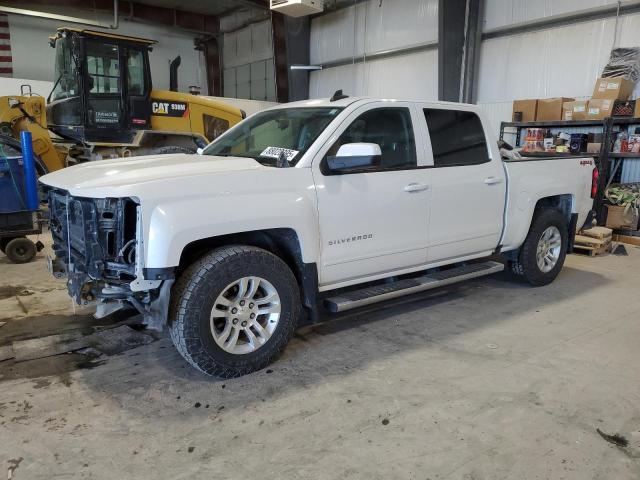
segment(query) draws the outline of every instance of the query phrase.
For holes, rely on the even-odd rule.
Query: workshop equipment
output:
[[[41,216],[31,133],[24,131],[21,135],[21,144],[10,137],[0,136],[0,249],[13,263],[26,263],[32,260],[35,256],[44,246],[40,241],[33,242],[25,235],[41,234]]]
[[[32,132],[37,174],[41,175],[78,162],[141,155],[175,153],[194,153],[244,118],[245,113],[240,109],[210,98],[177,92],[177,71],[181,57],[176,57],[170,67],[171,91],[153,90],[149,60],[149,52],[157,41],[103,32],[65,27],[58,29],[56,35],[50,38],[50,45],[56,49],[55,60],[54,86],[46,105],[43,97],[33,93],[28,85],[22,85],[21,95],[0,97],[0,133],[17,139],[21,130]]]

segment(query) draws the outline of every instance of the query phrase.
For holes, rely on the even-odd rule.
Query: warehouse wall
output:
[[[478,83],[478,100],[489,116],[494,128],[498,130],[500,121],[511,120],[512,101],[516,99],[564,96],[580,98],[591,96],[595,82],[608,59],[614,40],[615,18],[609,18],[503,37],[483,41],[481,50]],[[484,30],[600,6],[617,2],[597,0],[486,0],[486,10]],[[640,14],[620,16],[618,47],[640,46]]]
[[[438,39],[438,0],[397,0],[389,1],[372,0],[317,17],[311,22],[310,56],[312,65],[316,65],[404,47],[434,41]],[[438,54],[436,49],[383,59],[334,67],[310,73],[309,98],[327,97],[340,87],[347,94],[402,98],[407,99],[437,99],[438,92],[437,79]]]
[[[120,26],[116,33],[153,39],[160,41],[150,54],[150,61],[154,87],[161,89],[169,89],[169,62],[179,54],[183,59],[179,72],[179,90],[187,92],[190,84],[206,88],[206,74],[201,53],[194,50],[193,40],[195,35],[181,32],[174,29],[130,22],[121,19]],[[54,50],[48,46],[48,37],[52,35],[59,26],[83,26],[50,20],[12,15],[8,15],[13,59],[13,77],[44,81],[52,81],[54,64]],[[104,20],[109,21],[107,16]]]
[[[221,19],[221,29],[228,32],[223,34],[223,51],[222,55],[223,73],[223,96],[266,101],[276,101],[276,93],[271,20],[259,20],[251,23],[251,12],[239,12]],[[263,12],[257,12],[253,15],[264,16]],[[247,26],[236,28],[240,23]]]
[[[486,16],[485,29],[490,29],[533,20],[538,20],[552,16],[565,14],[580,10],[598,7],[607,5],[616,4],[617,0],[485,0],[485,10]]]

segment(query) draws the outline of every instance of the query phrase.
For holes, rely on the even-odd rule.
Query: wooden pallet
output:
[[[609,248],[600,248],[589,246],[575,244],[574,247],[573,253],[585,255],[590,256],[600,256],[605,254],[609,252]]]
[[[611,251],[612,239],[612,230],[605,227],[593,227],[593,228],[581,231],[575,238],[574,248],[574,252],[590,256],[596,256],[603,255]]]
[[[579,235],[602,240],[611,239],[613,233],[612,229],[605,227],[596,226],[588,229],[580,230]]]

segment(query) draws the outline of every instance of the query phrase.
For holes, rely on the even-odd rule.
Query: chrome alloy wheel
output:
[[[210,328],[214,339],[218,346],[228,353],[237,354],[248,354],[258,349],[267,342],[277,327],[281,313],[281,302],[276,288],[268,281],[259,277],[243,277],[227,286],[217,298],[213,306],[210,317]]]
[[[552,270],[556,265],[560,256],[562,242],[562,238],[559,229],[555,226],[550,226],[542,234],[538,242],[536,254],[537,265],[542,272],[546,273]]]

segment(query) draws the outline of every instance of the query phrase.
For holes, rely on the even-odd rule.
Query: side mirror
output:
[[[200,147],[198,148],[197,148],[196,152],[198,155],[202,155],[204,151],[204,149]]]
[[[381,164],[381,150],[379,144],[369,143],[351,143],[342,145],[335,156],[327,156],[327,167],[330,172],[336,174],[361,172]]]

